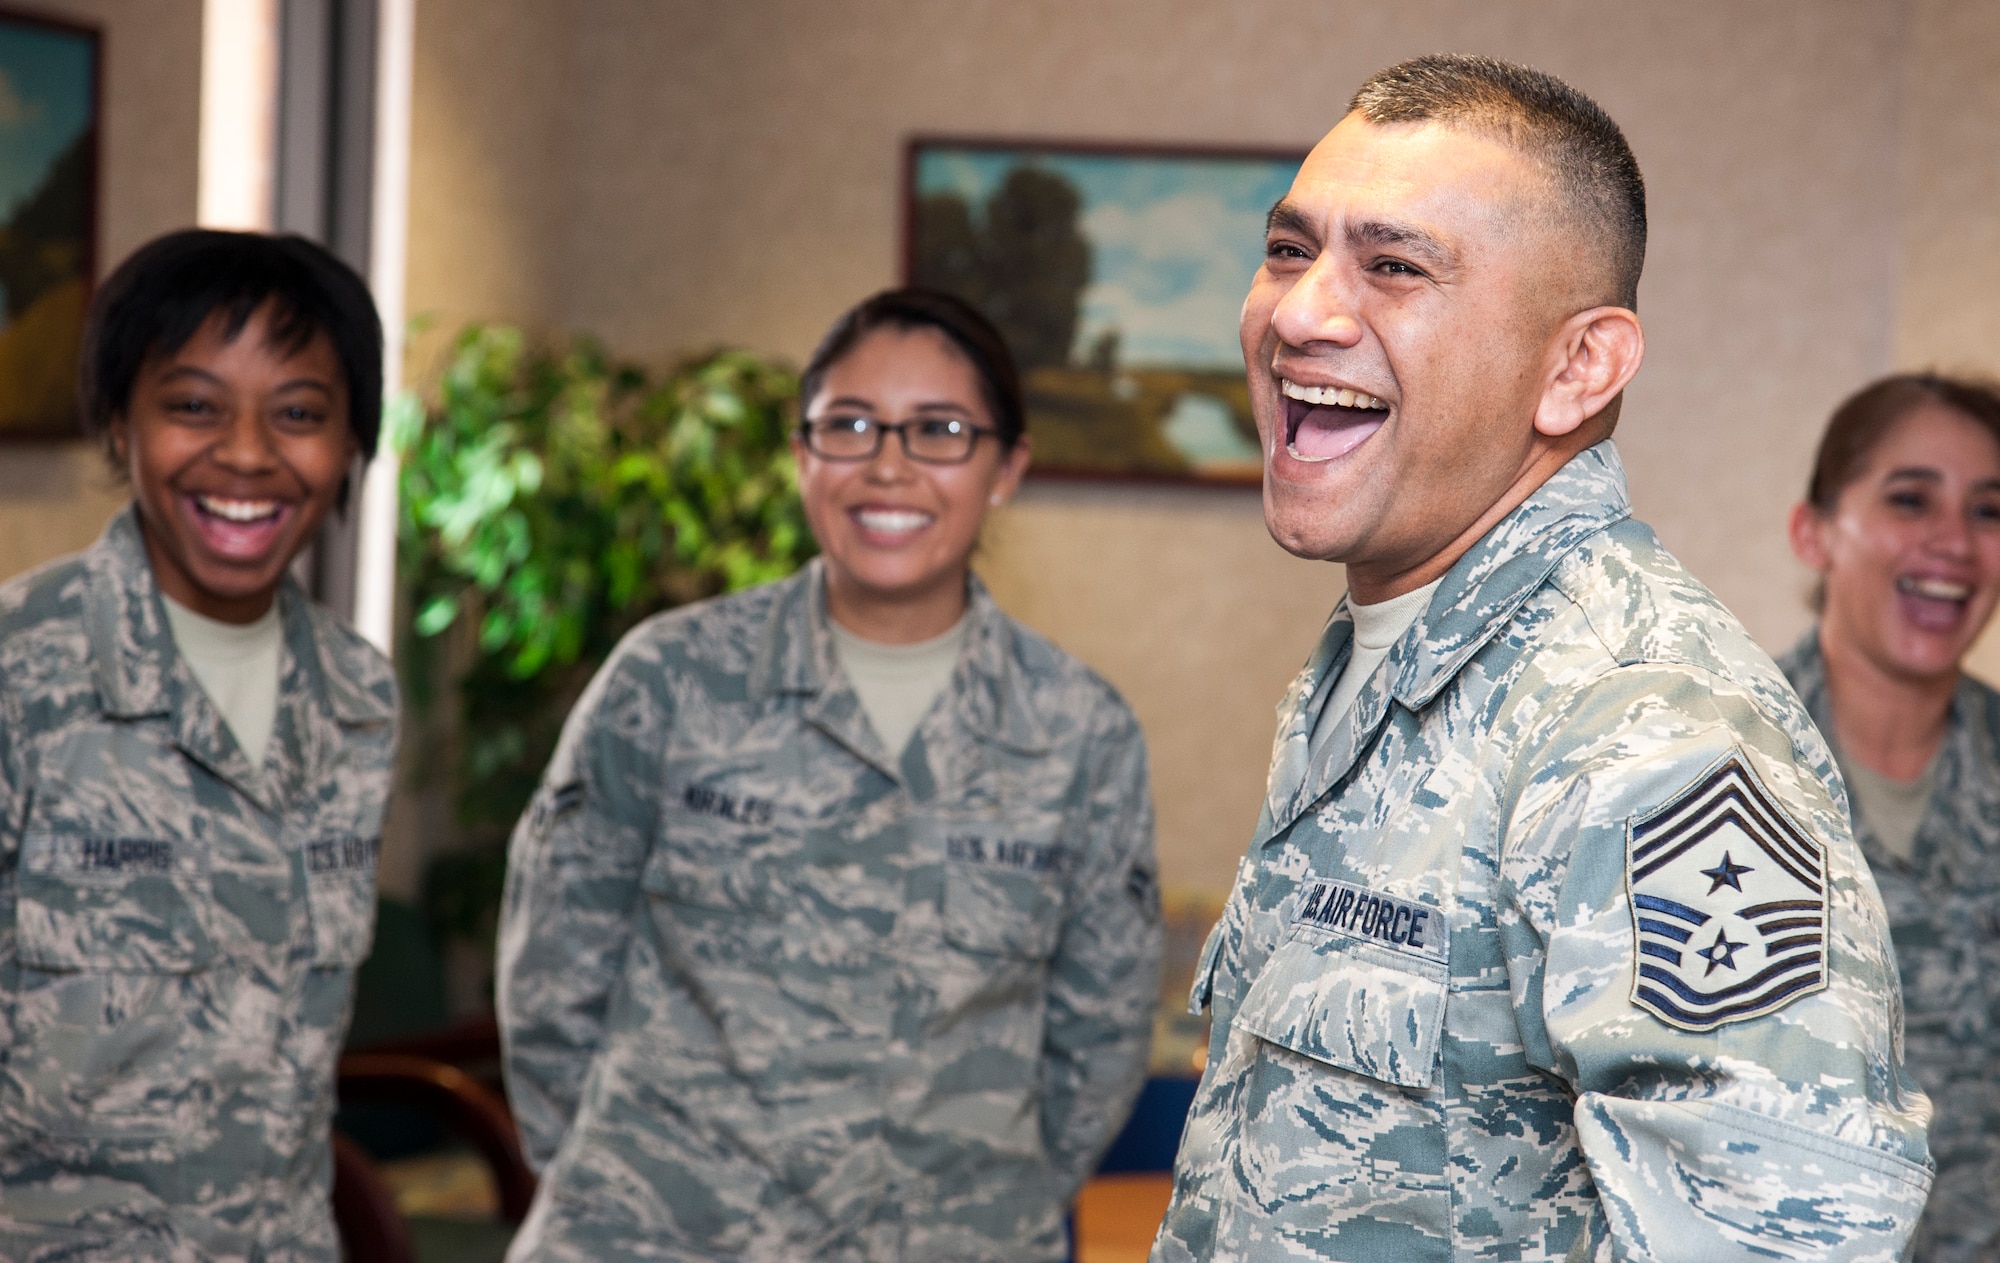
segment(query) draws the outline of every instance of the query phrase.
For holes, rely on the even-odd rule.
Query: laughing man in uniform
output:
[[[1370,79],[1270,216],[1266,258],[1243,310],[1242,339],[1265,456],[1266,522],[1289,552],[1346,564],[1350,592],[1283,702],[1265,811],[1194,989],[1214,1020],[1206,1066],[1153,1260],[1896,1259],[1928,1191],[1927,1101],[1901,1070],[1900,1004],[1879,897],[1856,849],[1830,753],[1778,671],[1732,616],[1631,515],[1610,433],[1644,348],[1634,303],[1645,238],[1643,183],[1623,135],[1594,103],[1552,77],[1488,59],[1438,56],[1401,64]]]

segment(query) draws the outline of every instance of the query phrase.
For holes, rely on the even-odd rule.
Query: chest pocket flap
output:
[[[376,910],[376,872],[380,838],[349,835],[334,835],[315,839],[304,848],[317,965],[329,968],[354,968],[364,961],[371,949]]]
[[[954,945],[977,953],[1040,959],[1053,955],[1062,929],[1062,901],[1059,887],[1050,879],[953,862],[946,870],[943,909],[945,938]]]
[[[206,853],[181,841],[132,838],[89,837],[58,833],[31,833],[24,837],[18,874],[17,934],[19,960],[30,968],[54,972],[191,973],[205,968],[214,957]]]
[[[661,820],[661,835],[641,876],[641,888],[649,894],[679,904],[772,916],[783,914],[793,885],[790,871],[806,861],[806,830],[796,812],[775,801],[715,784],[695,783],[676,791]]]
[[[1446,964],[1414,958],[1377,945],[1304,926],[1295,926],[1274,952],[1243,999],[1233,1023],[1245,1032],[1314,1060],[1395,1085],[1417,1088],[1431,1087],[1437,1080],[1442,1022],[1448,991]]]
[[[1054,955],[1063,926],[1065,878],[1074,862],[1074,853],[1047,833],[1020,833],[986,822],[941,822],[940,827],[945,855],[943,900],[944,938],[954,945],[972,952],[1040,960]]]

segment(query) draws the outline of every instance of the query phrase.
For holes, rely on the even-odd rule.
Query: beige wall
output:
[[[420,377],[452,334],[468,322],[502,320],[539,329],[558,328],[566,218],[572,197],[572,166],[565,148],[569,99],[574,89],[568,50],[574,41],[564,15],[578,10],[554,0],[420,0],[417,6],[411,140],[411,189],[406,310],[428,327],[413,345],[407,372]]]
[[[1781,527],[1823,417],[1844,393],[1897,363],[1993,361],[2000,320],[2000,160],[1990,136],[2000,92],[2000,11],[1972,0],[1575,3],[1478,0],[1420,3],[1163,0],[604,0],[558,8],[548,0],[422,0],[411,307],[597,331],[622,350],[651,357],[725,341],[802,357],[828,319],[859,295],[896,279],[900,140],[912,132],[1308,145],[1337,118],[1346,95],[1369,70],[1422,51],[1468,48],[1526,61],[1563,75],[1597,97],[1626,127],[1649,180],[1654,238],[1641,300],[1651,350],[1619,431],[1640,512],[1774,650],[1804,629],[1806,578],[1788,556]],[[1337,570],[1289,559],[1264,535],[1256,495],[1240,491],[1039,483],[994,525],[981,564],[1004,604],[1095,665],[1129,695],[1152,739],[1167,880],[1207,888],[1225,883],[1246,840],[1262,783],[1274,704],[1339,589]]]
[[[2000,375],[2000,130],[2000,6],[1975,0],[1920,0],[1913,4],[1905,55],[1905,90],[1900,123],[1900,232],[1894,356],[1895,366]],[[1970,657],[1974,672],[2000,683],[2000,619],[1996,619]]]
[[[149,237],[193,222],[196,198],[202,0],[36,0],[34,10],[68,20],[96,24],[104,30],[100,213],[97,248],[100,275]],[[93,447],[72,443],[0,444],[0,580],[88,544],[126,498]]]

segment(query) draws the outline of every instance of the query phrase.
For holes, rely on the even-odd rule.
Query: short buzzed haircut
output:
[[[1612,302],[1636,310],[1636,291],[1644,260],[1647,232],[1644,183],[1636,161],[1619,127],[1594,101],[1553,75],[1489,57],[1436,53],[1410,60],[1376,73],[1352,96],[1348,111],[1373,124],[1434,122],[1493,135],[1538,162],[1549,176],[1559,200],[1574,214],[1578,227],[1600,238],[1610,272]]]

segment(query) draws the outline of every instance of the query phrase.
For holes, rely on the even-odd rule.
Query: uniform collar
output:
[[[1844,754],[1838,749],[1819,626],[1816,622],[1777,662],[1818,729],[1836,766],[1843,769],[1843,793],[1834,796],[1848,810],[1855,835],[1871,864],[1902,870],[1927,867],[1938,853],[1941,839],[1934,834],[1938,821],[1935,808],[1928,808],[1919,826],[1912,855],[1907,861],[1884,850],[1845,787]],[[1992,765],[1992,725],[1979,722],[1988,705],[1989,691],[1968,673],[1961,671],[1953,696],[1947,731],[1937,752],[1936,779],[1931,802],[1954,801],[1954,788],[1963,786],[1970,770]]]
[[[1429,704],[1547,580],[1564,558],[1586,539],[1631,515],[1622,466],[1613,442],[1606,440],[1576,455],[1477,542],[1449,570],[1420,617],[1389,652],[1389,689],[1367,682],[1337,726],[1312,743],[1316,721],[1350,652],[1354,625],[1344,597],[1279,708],[1279,726],[1261,836],[1275,836],[1347,773],[1388,715],[1391,697],[1413,712]]]
[[[1808,714],[1832,748],[1834,744],[1832,705],[1826,677],[1825,659],[1820,640],[1820,627],[1816,622],[1779,660],[1780,667],[1806,707]],[[1959,733],[1975,726],[1986,690],[1973,676],[1961,670],[1954,692],[1947,734],[1941,753],[1950,748]]]
[[[96,690],[104,713],[118,720],[170,716],[180,748],[261,802],[280,789],[259,769],[253,769],[227,732],[226,723],[201,691],[175,645],[133,508],[129,506],[113,518],[87,556],[88,587],[86,618]],[[335,636],[315,634],[314,612],[297,584],[287,574],[277,594],[285,646],[279,697],[303,691],[343,725],[387,723],[394,718],[393,704],[361,685],[359,664],[348,661]],[[281,748],[275,765],[288,767],[309,761],[309,750]],[[281,716],[272,738],[283,747],[291,730]]]
[[[1586,539],[1631,516],[1623,466],[1613,442],[1607,439],[1576,455],[1471,548],[1448,572],[1425,612],[1392,653],[1401,660],[1391,689],[1396,699],[1414,711],[1426,706],[1544,584],[1562,561]]]
[[[816,557],[797,575],[782,584],[751,669],[749,693],[754,698],[788,694],[807,697],[807,718],[891,775],[898,774],[873,733],[853,691],[839,674],[826,606],[824,562]],[[1029,699],[1015,656],[1011,626],[977,576],[968,576],[968,643],[951,684],[956,717],[973,736],[1031,756],[1047,752],[1051,742]]]
[[[86,615],[96,689],[104,712],[114,718],[133,719],[171,713],[178,698],[174,669],[178,656],[144,549],[134,507],[129,506],[113,518],[85,558],[89,578]]]

